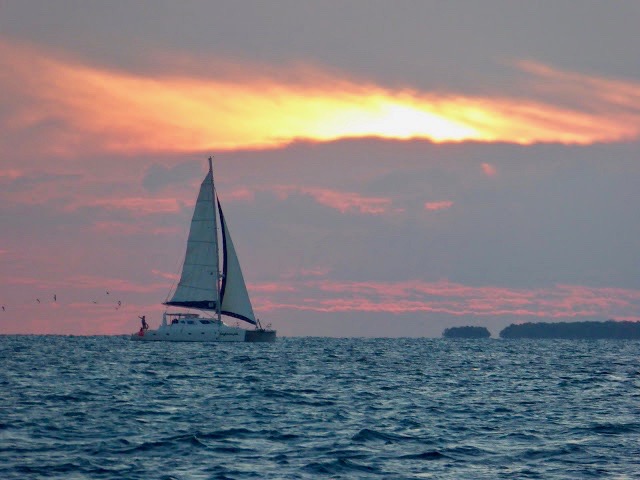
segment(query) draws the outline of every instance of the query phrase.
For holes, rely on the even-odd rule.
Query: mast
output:
[[[216,195],[213,176],[212,157],[211,155],[208,159],[209,165],[209,173],[211,177],[212,200],[213,216],[213,231],[215,242],[215,254],[218,261],[216,262],[217,268],[215,276],[216,298],[216,310],[217,320],[221,322],[221,315],[220,280],[221,278],[219,262],[219,248],[217,239],[218,233],[216,214]]]

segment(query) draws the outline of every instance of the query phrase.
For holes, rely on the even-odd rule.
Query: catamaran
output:
[[[202,342],[275,342],[277,332],[268,326],[263,327],[254,313],[233,242],[214,186],[212,157],[209,157],[209,170],[200,187],[190,227],[185,258],[179,282],[172,296],[164,305],[168,307],[180,307],[189,310],[181,312],[169,312],[167,308],[163,314],[161,326],[154,330],[148,328],[145,317],[141,317],[143,326],[137,333],[132,334],[131,339],[139,341]],[[236,325],[228,325],[222,319],[223,314],[253,325],[254,329],[246,329]],[[220,259],[219,235],[222,241],[222,263]],[[195,313],[191,310],[200,310],[203,314]],[[220,236],[217,232],[220,224]]]

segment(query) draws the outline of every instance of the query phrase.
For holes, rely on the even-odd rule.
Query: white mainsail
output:
[[[217,281],[219,269],[217,250],[217,235],[215,227],[215,214],[213,196],[212,174],[210,171],[201,185],[194,210],[189,233],[186,252],[180,280],[172,298],[165,305],[181,306],[209,310],[215,310],[219,298]]]
[[[236,252],[218,199],[216,198],[221,228],[223,252],[223,264],[222,275],[220,275],[215,212],[213,199],[215,194],[211,170],[201,184],[193,215],[187,245],[187,249],[180,279],[175,292],[166,305],[218,311],[222,314],[243,320],[256,325],[256,321]],[[220,287],[217,279],[221,276],[222,280]]]

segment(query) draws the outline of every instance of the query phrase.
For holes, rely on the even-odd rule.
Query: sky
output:
[[[192,209],[212,154],[216,184],[257,316],[284,336],[372,337],[439,337],[445,328],[465,325],[486,326],[494,336],[511,323],[617,319],[640,322],[640,49],[640,2],[410,1],[180,1],[139,0],[135,2],[0,0],[0,305],[0,334],[126,334],[139,328],[138,315],[145,315],[152,328],[160,323],[165,302],[180,274]]]

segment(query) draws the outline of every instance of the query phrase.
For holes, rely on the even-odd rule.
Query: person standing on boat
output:
[[[148,330],[149,327],[147,323],[146,322],[146,317],[145,315],[137,317],[141,319],[142,326],[142,330]]]

